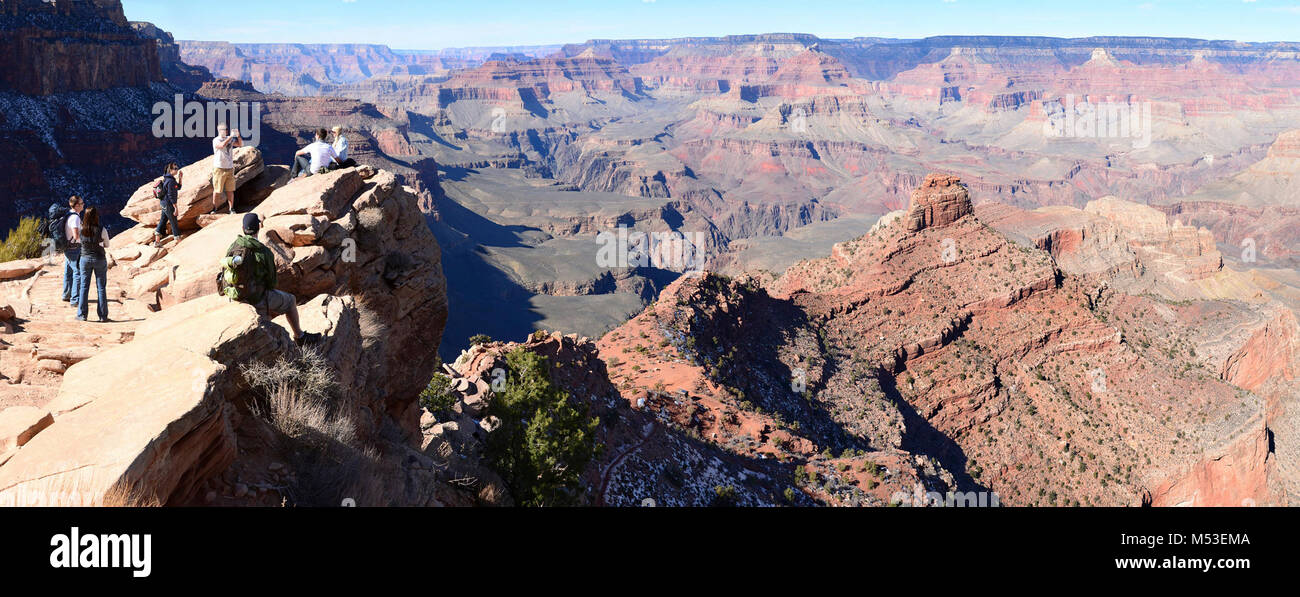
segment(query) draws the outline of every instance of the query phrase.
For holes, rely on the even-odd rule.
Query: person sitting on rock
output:
[[[261,316],[271,318],[281,315],[286,316],[296,344],[302,345],[320,340],[318,334],[304,334],[300,326],[296,300],[293,294],[277,289],[277,270],[273,252],[257,239],[261,224],[259,217],[256,213],[248,213],[243,218],[243,232],[228,249],[226,256],[221,262],[221,271],[218,277],[218,286],[220,293],[229,299],[252,305]]]
[[[183,180],[183,175],[175,162],[171,162],[166,166],[163,178],[156,188],[155,194],[159,196],[161,212],[159,222],[150,244],[156,246],[160,246],[165,238],[166,227],[171,226],[171,235],[178,240],[181,238],[181,232],[177,221],[176,208],[178,197],[178,191],[181,187]]]
[[[291,179],[295,179],[304,171],[309,175],[322,173],[340,162],[333,146],[326,142],[329,136],[329,132],[322,128],[316,132],[316,141],[296,152],[293,166],[290,173]]]
[[[99,322],[109,322],[108,301],[106,289],[106,277],[109,258],[106,251],[109,247],[110,239],[108,232],[100,223],[100,219],[96,208],[90,207],[85,210],[79,234],[81,250],[79,268],[79,301],[77,305],[77,321],[86,321],[88,316],[88,306],[90,279],[92,275],[96,278],[97,298],[97,314]]]
[[[347,138],[344,134],[341,126],[334,126],[332,132],[334,137],[333,146],[338,159],[337,168],[349,168],[358,166],[357,162],[349,157],[349,142]]]

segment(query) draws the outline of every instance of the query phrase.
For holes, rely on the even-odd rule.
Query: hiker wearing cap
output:
[[[338,159],[337,168],[348,168],[357,166],[357,162],[349,157],[349,142],[347,138],[344,134],[341,126],[335,126],[332,130],[334,138],[333,147]]]
[[[221,263],[221,271],[218,277],[218,286],[220,293],[230,299],[254,306],[261,316],[271,318],[285,314],[296,344],[312,343],[320,337],[315,334],[304,334],[300,327],[296,299],[292,294],[276,289],[277,273],[274,257],[270,249],[257,239],[261,223],[258,214],[250,213],[243,217],[243,232],[230,247]]]
[[[296,152],[294,162],[290,173],[291,179],[295,179],[304,171],[309,175],[318,174],[337,164],[340,160],[333,146],[326,142],[329,136],[329,132],[322,128],[317,131],[314,142]]]
[[[212,140],[215,161],[212,180],[213,186],[213,212],[219,209],[223,195],[228,207],[229,213],[234,215],[234,192],[236,188],[234,172],[233,149],[244,146],[238,131],[230,131],[228,124],[222,122],[218,127],[218,136]]]

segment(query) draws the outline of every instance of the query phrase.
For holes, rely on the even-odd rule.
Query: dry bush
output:
[[[295,474],[286,493],[295,506],[339,506],[344,499],[351,498],[359,505],[375,505],[387,502],[380,478],[388,476],[380,471],[382,460],[379,451],[359,436],[356,423],[350,415],[352,405],[340,396],[334,380],[335,371],[316,350],[304,349],[288,358],[282,357],[273,364],[253,364],[244,366],[241,371],[248,383],[262,393],[262,400],[252,403],[251,410],[279,433],[279,450]]]
[[[163,503],[154,493],[132,485],[123,481],[119,481],[110,487],[103,496],[101,505],[105,507],[144,508],[162,507]]]

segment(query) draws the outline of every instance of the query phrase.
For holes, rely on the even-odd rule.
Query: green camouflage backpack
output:
[[[241,235],[230,247],[225,258],[221,262],[221,269],[218,275],[218,289],[221,294],[232,300],[253,304],[259,303],[267,292],[275,265],[270,260],[269,253],[259,241],[249,235]]]

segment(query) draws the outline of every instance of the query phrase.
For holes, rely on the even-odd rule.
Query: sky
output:
[[[1041,2],[1006,0],[512,0],[270,0],[219,0],[213,1],[123,0],[128,19],[152,22],[183,40],[214,40],[247,43],[378,43],[398,49],[438,49],[452,47],[534,45],[583,42],[589,39],[660,38],[779,32],[809,33],[830,39],[862,36],[912,38],[940,35],[1039,35],[1065,37],[1100,35],[1130,35],[1259,41],[1300,41],[1300,0],[1052,0]]]

